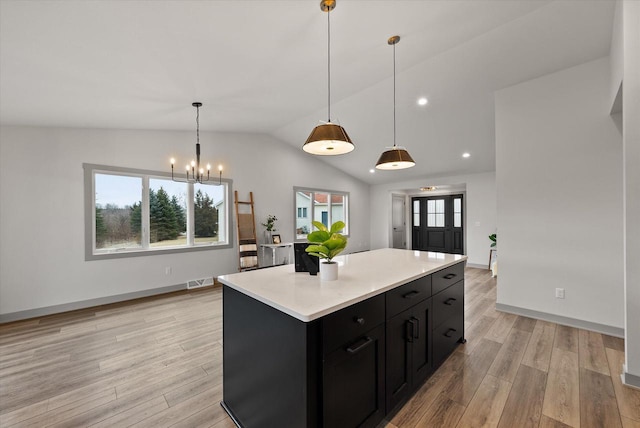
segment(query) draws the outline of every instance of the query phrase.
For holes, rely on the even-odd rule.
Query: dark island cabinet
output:
[[[304,322],[225,285],[223,291],[223,406],[238,426],[249,428],[275,427],[310,428],[339,428],[374,427],[402,406],[464,338],[464,261],[309,322]]]

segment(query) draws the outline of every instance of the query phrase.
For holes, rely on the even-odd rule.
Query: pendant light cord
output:
[[[195,107],[197,108],[196,125],[197,123],[197,142],[199,145],[199,107]]]
[[[331,122],[330,118],[331,114],[331,91],[330,80],[331,76],[330,59],[330,10],[328,10],[327,13],[328,35],[328,62],[327,60],[328,65],[327,70],[328,68],[328,122]]]
[[[393,103],[394,107],[393,114],[393,141],[394,149],[396,146],[396,45],[394,42],[393,47]]]

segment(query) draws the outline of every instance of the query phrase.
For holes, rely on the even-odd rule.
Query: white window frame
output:
[[[194,213],[193,206],[195,193],[193,184],[187,184],[187,241],[186,245],[167,247],[149,247],[149,179],[171,179],[170,173],[92,164],[83,164],[84,174],[85,244],[85,261],[96,260],[188,252],[231,248],[233,244],[231,208],[230,197],[232,189],[232,179],[222,179],[222,186],[224,186],[224,200],[225,208],[223,223],[219,224],[219,229],[224,227],[226,239],[222,242],[202,243],[195,243],[194,234]],[[95,174],[106,174],[142,178],[142,184],[141,200],[142,204],[141,247],[128,249],[114,249],[102,250],[96,249],[95,202]],[[215,180],[212,185],[216,184]]]
[[[343,196],[344,216],[345,227],[342,233],[345,237],[350,237],[350,211],[349,207],[350,199],[350,193],[344,191],[326,190],[302,187],[294,187],[293,197],[294,199],[293,204],[295,214],[297,219],[297,207],[297,194],[300,192],[311,193],[311,200],[310,215],[308,214],[306,218],[310,218],[311,222],[316,221],[322,222],[322,218],[314,218],[315,214],[315,209],[313,201],[315,200],[315,193],[328,194],[327,208],[328,210],[328,220],[329,226],[334,223],[332,216],[332,195],[338,195]],[[306,234],[304,238],[300,238],[298,233],[296,224],[294,224],[293,232],[294,240],[297,242],[306,242]],[[311,231],[315,230],[312,224],[311,226]]]

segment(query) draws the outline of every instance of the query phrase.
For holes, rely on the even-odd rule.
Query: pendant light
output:
[[[331,103],[330,68],[330,12],[336,7],[336,0],[321,0],[320,5],[321,10],[327,13],[328,33],[328,119],[326,123],[322,123],[314,128],[303,146],[303,151],[316,155],[338,155],[351,152],[355,147],[345,130],[342,126],[331,123],[331,113],[330,109]]]
[[[396,71],[395,46],[400,40],[400,36],[395,35],[388,39],[388,44],[393,46],[393,92],[394,96],[393,125],[393,147],[387,148],[389,149],[382,153],[376,165],[376,169],[387,170],[395,170],[409,168],[415,166],[415,162],[405,148],[396,145]]]
[[[185,168],[186,178],[179,178],[174,176],[174,169],[175,159],[172,157],[170,161],[171,165],[171,177],[174,182],[199,183],[201,184],[210,180],[210,173],[211,165],[207,163],[206,170],[206,177],[204,176],[204,169],[200,163],[199,123],[199,109],[203,104],[200,102],[193,102],[191,105],[197,109],[196,118],[196,159],[187,164]],[[223,167],[220,164],[218,168],[219,174],[219,184],[221,184],[221,179]]]

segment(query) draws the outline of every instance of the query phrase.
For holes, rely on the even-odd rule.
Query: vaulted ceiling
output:
[[[327,17],[316,0],[266,1],[112,1],[0,0],[0,117],[2,124],[77,127],[170,130],[194,130],[192,101],[202,101],[201,130],[266,133],[300,148],[314,125],[327,118]],[[351,154],[321,159],[364,181],[375,184],[424,177],[495,170],[493,91],[608,55],[615,2],[611,0],[477,0],[379,1],[339,0],[331,16],[332,121],[343,124],[357,147]],[[418,164],[409,170],[369,172],[385,147],[393,143],[393,52],[386,39],[395,34],[402,36],[397,48],[397,143],[407,148]],[[430,100],[425,107],[415,103],[422,96]]]

